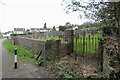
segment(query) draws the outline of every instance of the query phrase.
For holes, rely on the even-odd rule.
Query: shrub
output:
[[[12,34],[9,36],[16,36],[23,35],[27,35],[25,34]]]
[[[118,28],[114,26],[104,26],[99,29],[103,31],[103,35],[108,35],[109,36],[113,34],[118,35]]]

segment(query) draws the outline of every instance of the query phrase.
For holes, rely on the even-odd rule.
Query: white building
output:
[[[25,28],[14,28],[14,34],[23,34],[25,32]]]
[[[10,37],[11,34],[13,34],[13,31],[9,31],[4,33],[3,32],[3,37]]]

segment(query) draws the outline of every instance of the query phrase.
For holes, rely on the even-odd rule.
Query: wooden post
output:
[[[95,38],[95,55],[96,53],[96,36]]]
[[[82,37],[80,37],[81,49],[81,55],[83,50],[82,47],[83,49],[82,41]]]
[[[72,46],[71,51],[73,54],[74,50],[74,30],[71,30],[71,48]]]
[[[104,47],[103,49],[104,45],[103,47],[103,41],[104,40],[100,39],[100,64],[101,72],[103,72],[103,51]]]
[[[99,41],[97,45],[97,53],[99,53],[100,49],[100,43],[99,45],[100,42],[98,38],[96,39]]]
[[[75,53],[75,60],[77,60],[77,46],[78,48],[77,43],[77,35],[76,38],[76,42]]]
[[[89,36],[89,55],[91,52],[91,47],[90,38],[90,34]]]
[[[85,30],[83,33],[83,56],[85,53]]]
[[[76,50],[75,48],[76,51],[75,52],[77,53],[77,36],[76,39]]]
[[[92,36],[92,51],[94,51],[94,38]],[[93,53],[92,53],[93,55],[95,54]]]

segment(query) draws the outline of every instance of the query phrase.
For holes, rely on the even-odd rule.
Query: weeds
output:
[[[41,66],[43,62],[43,57],[41,55],[35,63],[36,65]]]
[[[18,57],[23,59],[31,61],[35,61],[35,58],[33,58],[32,52],[33,51],[29,49],[20,45],[13,45],[10,43],[9,43],[7,39],[3,42],[3,45],[7,48],[8,52],[9,52],[14,55],[14,49],[17,48],[17,53]]]

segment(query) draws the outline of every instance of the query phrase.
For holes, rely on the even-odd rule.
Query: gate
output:
[[[68,54],[70,54],[70,53],[74,55],[75,59],[81,61],[81,63],[85,63],[89,65],[93,65],[95,67],[100,68],[101,66],[101,59],[102,61],[101,54],[101,45],[100,45],[101,43],[99,41],[99,37],[101,36],[98,32],[97,30],[89,31],[77,31],[77,32],[72,30],[69,30],[65,31],[63,36],[59,38],[63,39],[63,41],[67,42]],[[80,33],[77,33],[78,32]]]

